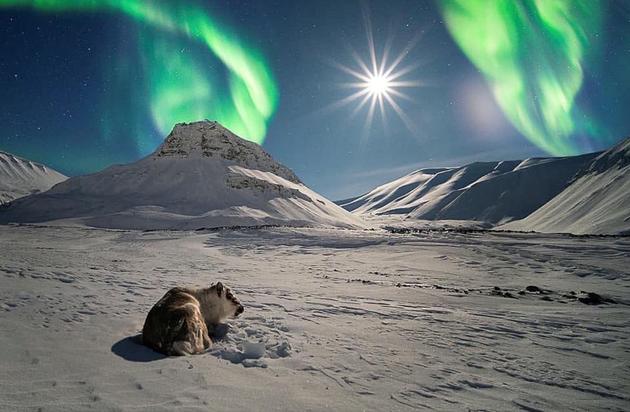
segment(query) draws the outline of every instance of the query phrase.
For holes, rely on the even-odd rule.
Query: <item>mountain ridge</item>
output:
[[[190,229],[231,226],[283,225],[324,225],[348,227],[362,226],[360,220],[305,186],[290,169],[278,163],[258,145],[241,139],[216,122],[202,121],[178,124],[155,152],[144,158],[126,165],[114,165],[100,172],[71,178],[46,192],[26,197],[12,204],[0,213],[0,222],[45,222],[65,220],[98,227],[129,229]]]
[[[67,179],[66,176],[47,166],[4,151],[0,151],[0,205],[5,204],[25,196],[50,189],[54,185]]]
[[[363,215],[404,215],[410,218],[432,220],[474,220],[495,223],[522,218],[541,206],[566,187],[574,175],[598,154],[587,154],[579,156],[559,158],[531,158],[523,160],[516,160],[485,162],[475,162],[459,167],[421,169],[378,187],[360,196],[340,205],[356,214]]]
[[[599,153],[597,157],[585,167],[579,171],[567,187],[543,206],[524,218],[499,226],[497,230],[533,231],[551,233],[558,232],[578,234],[613,234],[626,235],[630,234],[630,137],[625,139],[605,152]]]

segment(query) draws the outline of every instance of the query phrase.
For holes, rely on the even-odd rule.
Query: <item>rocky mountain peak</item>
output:
[[[191,123],[177,123],[161,146],[153,153],[152,157],[157,159],[162,158],[176,158],[180,159],[195,158],[205,158],[221,160],[225,160],[241,166],[273,173],[295,183],[301,183],[295,174],[288,168],[278,163],[265,151],[258,145],[243,139],[236,135],[216,121],[205,120]]]

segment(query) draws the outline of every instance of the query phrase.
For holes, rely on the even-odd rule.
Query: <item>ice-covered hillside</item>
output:
[[[489,162],[479,162],[460,167],[428,169],[422,169],[394,181],[378,187],[362,196],[339,204],[347,210],[360,215],[370,214],[377,215],[405,215],[414,218],[432,220],[474,220],[494,223],[523,218],[547,202],[564,189],[577,172],[598,155],[596,153],[579,156],[562,158],[540,158],[511,161]]]
[[[44,165],[21,158],[5,152],[0,151],[0,205],[31,194],[47,190],[56,184],[67,179],[67,177],[56,171]]]
[[[500,229],[546,232],[561,232],[577,234],[630,234],[630,137],[609,150],[601,154],[582,170],[569,186],[546,204],[524,219],[501,226]]]
[[[231,226],[283,225],[325,225],[350,227],[360,225],[360,221],[349,213],[303,185],[291,170],[273,160],[261,147],[238,137],[216,122],[204,121],[187,124],[178,124],[158,149],[151,155],[132,164],[114,166],[94,174],[71,178],[47,192],[20,199],[0,213],[0,222],[44,222],[68,219],[96,227],[142,229],[190,229]]]

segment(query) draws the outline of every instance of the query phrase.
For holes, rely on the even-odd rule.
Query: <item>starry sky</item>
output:
[[[514,159],[536,156],[561,156],[601,150],[630,135],[630,4],[626,1],[565,0],[533,1],[456,0],[300,1],[287,0],[163,1],[114,0],[0,0],[0,84],[2,107],[0,111],[0,149],[44,163],[70,176],[94,172],[116,163],[132,162],[154,151],[175,122],[207,118],[218,120],[240,135],[260,144],[278,160],[293,169],[308,186],[334,200],[349,197],[421,167],[453,166],[476,161]]]

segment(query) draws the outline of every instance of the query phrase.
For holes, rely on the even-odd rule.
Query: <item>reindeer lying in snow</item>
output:
[[[228,318],[234,318],[241,314],[244,309],[237,298],[233,295],[230,289],[219,282],[208,288],[191,289],[187,288],[174,288],[168,291],[151,309],[145,321],[142,333],[142,340],[144,344],[161,353],[168,355],[187,355],[200,353],[210,347],[211,341],[208,330]]]

